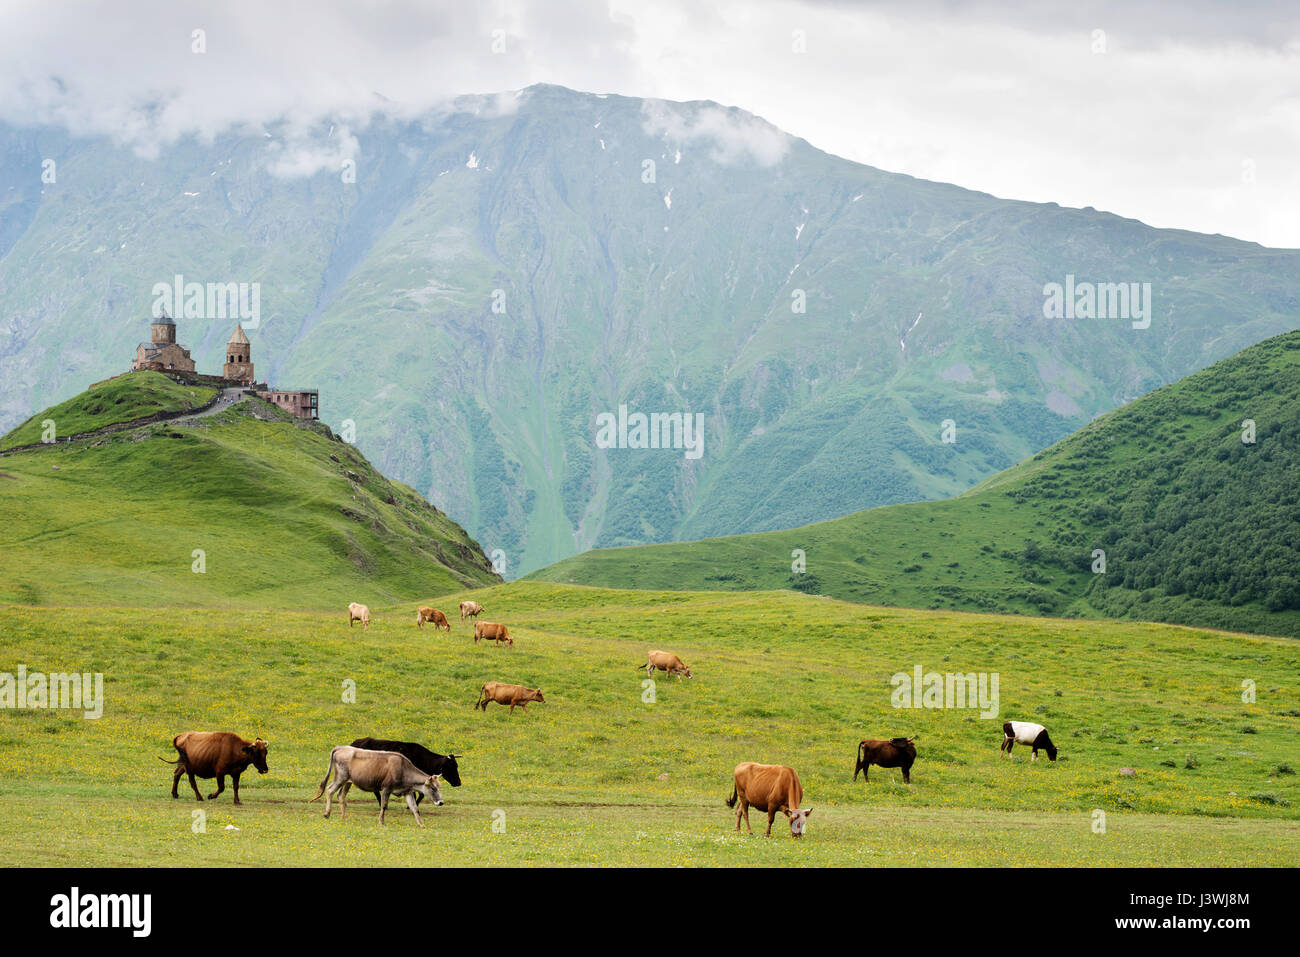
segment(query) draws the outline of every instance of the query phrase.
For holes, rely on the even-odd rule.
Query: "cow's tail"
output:
[[[485,687],[481,690],[479,698],[475,704],[476,710],[480,708],[486,712],[487,697]]]
[[[317,801],[324,793],[328,781],[334,769],[334,752],[332,749],[329,762],[325,776],[320,784],[317,794],[313,797],[309,803]]]
[[[862,740],[859,745],[855,767],[854,776],[855,783],[858,775],[863,768],[866,755],[866,741]]]
[[[738,797],[737,787],[733,784],[733,794],[724,802],[729,809],[735,807]]]
[[[181,761],[181,757],[178,755],[177,759],[170,760],[159,757],[161,756],[155,756],[161,761],[168,764],[175,765]]]

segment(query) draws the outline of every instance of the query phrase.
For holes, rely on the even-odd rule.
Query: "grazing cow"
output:
[[[368,629],[370,618],[370,612],[367,606],[362,604],[353,602],[348,605],[350,627],[357,621],[361,621],[363,625],[363,631]]]
[[[419,769],[405,756],[396,752],[367,750],[350,746],[333,747],[327,772],[312,802],[326,794],[324,817],[329,818],[331,811],[331,798],[337,793],[343,817],[346,821],[346,798],[348,790],[354,784],[362,790],[373,792],[379,796],[380,809],[379,824],[383,824],[390,795],[404,796],[420,827],[424,826],[419,813],[416,791],[431,799],[437,807],[443,804],[437,774],[431,775]],[[335,779],[326,793],[326,785],[332,773]]]
[[[752,806],[768,813],[768,826],[765,836],[770,837],[773,821],[778,812],[785,813],[789,819],[792,836],[799,839],[804,833],[808,816],[812,813],[812,808],[800,809],[803,793],[797,773],[791,767],[744,762],[735,767],[733,794],[726,802],[727,807],[735,807],[739,799],[735,829],[739,831],[742,814],[749,833],[753,833],[749,821],[748,809]]]
[[[1014,721],[1008,721],[1003,724],[1004,738],[1000,750],[1003,754],[1010,756],[1013,745],[1018,743],[1032,747],[1031,760],[1036,760],[1038,751],[1045,750],[1049,759],[1054,762],[1057,758],[1058,750],[1051,740],[1044,726],[1035,723]]]
[[[160,758],[164,763],[175,764],[172,794],[173,798],[178,798],[178,782],[183,775],[187,775],[197,800],[203,800],[194,778],[216,778],[217,788],[208,798],[213,800],[224,791],[226,774],[231,776],[235,805],[241,804],[239,793],[239,778],[251,762],[261,774],[267,773],[267,742],[259,738],[250,743],[236,734],[228,732],[190,732],[179,733],[171,741],[179,756],[173,761]]]
[[[679,682],[684,674],[686,678],[693,678],[691,671],[677,655],[661,651],[653,650],[648,653],[648,660],[645,666],[646,673],[650,675],[657,669],[676,675]]]
[[[508,648],[513,646],[513,639],[504,625],[497,623],[475,621],[474,639],[477,644],[481,639],[494,640],[499,644],[505,642]]]
[[[439,610],[429,607],[422,606],[418,608],[417,623],[417,627],[422,629],[424,622],[433,622],[436,631],[440,628],[450,631],[450,625],[445,615]]]
[[[428,774],[440,774],[442,779],[453,787],[461,787],[456,754],[442,755],[430,751],[419,744],[366,737],[352,741],[351,747],[367,750],[395,752],[404,755],[420,770]],[[417,805],[423,798],[423,793],[416,792]]]
[[[477,621],[477,616],[484,611],[483,607],[478,603],[474,601],[462,601],[459,606],[460,612],[460,616],[462,623],[468,617],[474,617]]]
[[[475,706],[486,712],[488,703],[494,702],[509,706],[512,714],[516,705],[526,711],[526,704],[532,701],[546,703],[540,689],[529,689],[524,686],[491,681],[482,686],[480,699]]]

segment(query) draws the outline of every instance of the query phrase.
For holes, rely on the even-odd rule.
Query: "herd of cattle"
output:
[[[461,786],[456,754],[441,755],[415,743],[365,737],[331,750],[328,767],[312,803],[326,796],[324,816],[329,818],[335,797],[346,820],[346,795],[353,785],[376,796],[380,808],[379,821],[382,825],[391,796],[403,797],[420,827],[424,826],[417,806],[427,796],[436,807],[443,804],[441,785]],[[259,737],[251,743],[233,732],[189,732],[177,734],[171,742],[178,755],[170,764],[175,764],[171,796],[177,799],[179,780],[186,775],[197,800],[203,800],[195,778],[216,779],[217,789],[207,797],[212,801],[224,791],[226,776],[231,778],[234,803],[239,806],[239,780],[250,764],[261,774],[267,773],[267,742]],[[777,813],[786,815],[793,837],[802,837],[812,808],[802,808],[803,790],[797,773],[792,767],[744,762],[734,767],[733,791],[725,806],[736,808],[736,831],[743,821],[751,834],[748,811],[752,807],[768,815],[766,836],[770,836]],[[868,783],[870,765],[901,769],[904,783],[910,785],[910,771],[917,757],[914,737],[895,737],[888,740],[864,739],[859,742],[853,779],[861,772]],[[1002,756],[1009,756],[1015,743],[1030,747],[1033,761],[1042,749],[1053,762],[1059,753],[1042,724],[1007,720],[1003,725]],[[529,702],[546,703],[541,690],[491,680],[483,685],[474,708],[486,711],[489,702],[525,709]],[[484,609],[477,601],[460,602],[460,620],[475,619],[475,643],[486,638],[513,648],[513,640],[504,625],[476,620]],[[658,669],[681,679],[694,677],[690,668],[675,654],[651,649],[644,668],[648,676]],[[421,606],[417,614],[417,628],[431,622],[436,629],[452,630],[445,615],[437,609]],[[359,620],[367,630],[371,615],[365,604],[349,604],[349,626]]]

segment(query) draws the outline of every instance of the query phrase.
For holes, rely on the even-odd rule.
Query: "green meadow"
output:
[[[415,603],[373,608],[371,628],[347,627],[341,609],[287,610],[43,607],[0,607],[0,672],[103,672],[106,702],[99,720],[56,710],[0,709],[0,863],[7,865],[791,865],[1292,865],[1300,853],[1300,645],[1288,640],[1164,625],[890,609],[786,592],[737,593],[624,591],[524,582],[433,598],[452,619],[451,634],[415,628]],[[381,829],[373,796],[354,790],[346,822],[311,801],[325,772],[330,748],[363,735],[400,738],[461,755],[462,788],[445,787],[443,808],[424,807],[425,830],[396,799]],[[238,809],[227,791],[215,802],[171,798],[170,737],[185,729],[230,730],[270,741],[269,775],[245,774]],[[756,836],[735,835],[731,770],[745,759],[796,767],[813,811],[807,838],[795,842],[781,819],[764,841],[765,815],[751,811]],[[973,709],[895,709],[890,678],[919,664],[927,671],[998,674],[999,716],[986,720]],[[915,734],[919,753],[908,788],[897,771],[872,768],[870,784],[851,780],[858,739]],[[1057,763],[999,756],[1004,719],[1041,721],[1062,751]],[[470,593],[517,637],[514,650],[475,643],[454,609]],[[547,700],[511,715],[498,705],[473,709],[486,679],[540,686]],[[697,677],[682,681],[637,671],[650,647],[680,653]]]

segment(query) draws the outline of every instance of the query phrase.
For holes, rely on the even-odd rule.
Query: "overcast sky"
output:
[[[190,133],[211,137],[240,124],[341,118],[357,133],[374,110],[419,113],[460,94],[499,92],[546,81],[588,91],[674,99],[709,99],[746,109],[827,151],[878,167],[1016,198],[1105,209],[1158,226],[1221,233],[1274,246],[1300,247],[1300,6],[1294,0],[1158,3],[1129,0],[1061,4],[924,0],[871,3],[748,0],[734,3],[555,0],[533,4],[461,0],[312,2],[141,0],[95,3],[0,0],[0,119],[19,124],[46,122],[113,136],[144,151]],[[207,52],[193,53],[195,29],[204,30]]]

